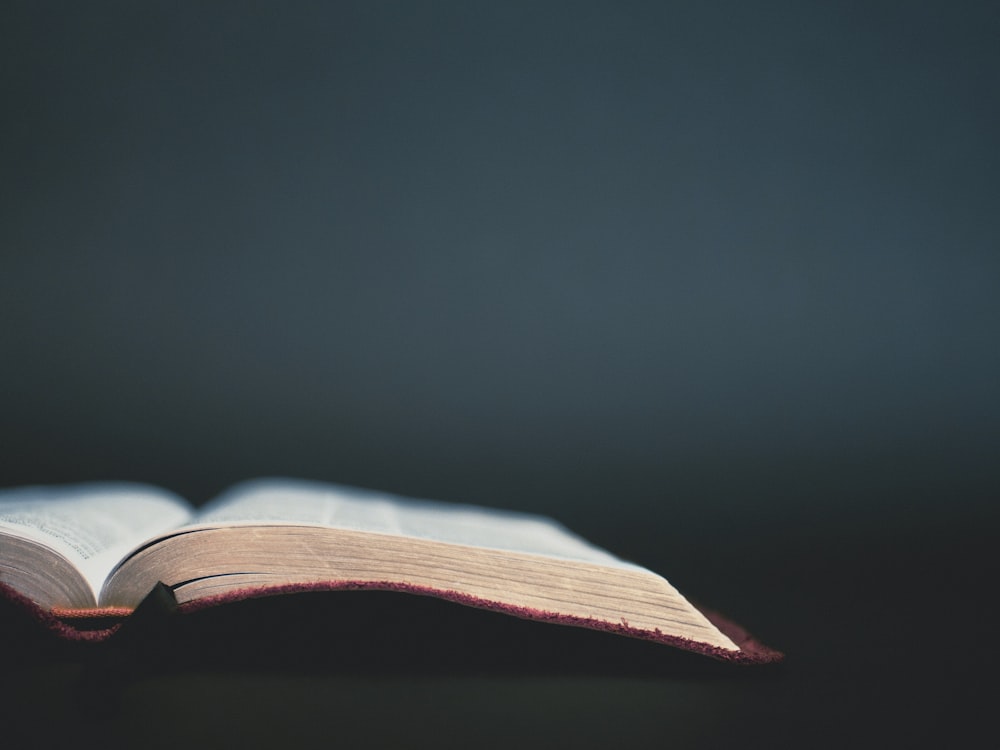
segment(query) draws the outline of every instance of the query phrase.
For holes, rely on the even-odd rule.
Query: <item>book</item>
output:
[[[0,594],[30,609],[67,638],[107,638],[116,629],[76,630],[72,623],[95,618],[126,620],[154,588],[168,586],[182,613],[248,598],[318,590],[369,589],[421,594],[534,620],[590,628],[658,642],[737,663],[771,663],[783,657],[722,618],[695,606],[661,576],[591,544],[549,518],[525,513],[401,497],[378,491],[301,480],[261,479],[238,484],[199,509],[164,489],[129,482],[16,488],[0,491]]]

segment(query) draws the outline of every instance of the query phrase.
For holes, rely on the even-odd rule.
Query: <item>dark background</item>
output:
[[[282,474],[547,513],[608,548],[664,573],[683,590],[728,613],[790,656],[778,674],[692,676],[685,665],[625,676],[603,667],[569,675],[535,629],[513,635],[524,648],[520,671],[498,670],[471,636],[446,678],[401,648],[399,674],[302,671],[277,650],[259,671],[190,662],[178,675],[140,677],[111,724],[124,736],[152,714],[193,715],[201,734],[381,742],[404,739],[468,746],[563,739],[578,744],[830,744],[973,737],[994,694],[992,605],[1000,446],[1000,138],[1000,12],[989,2],[694,3],[8,3],[0,10],[0,485],[116,478],[158,483],[200,504],[236,480]],[[78,655],[40,651],[44,668],[7,681],[45,723],[65,718]],[[249,650],[275,648],[246,632]]]

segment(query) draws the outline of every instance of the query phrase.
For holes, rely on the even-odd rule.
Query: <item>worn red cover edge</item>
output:
[[[204,598],[180,605],[177,612],[185,614],[248,599],[297,593],[346,590],[378,590],[430,596],[468,606],[502,613],[530,620],[586,628],[659,643],[735,664],[760,665],[780,662],[785,655],[763,644],[738,625],[717,613],[699,606],[700,611],[739,647],[740,651],[731,651],[690,639],[632,626],[624,619],[616,622],[566,615],[484,599],[459,592],[394,582],[348,581],[326,581],[254,587]],[[120,608],[48,611],[7,585],[0,582],[0,596],[26,612],[41,626],[63,639],[86,642],[104,641],[113,636],[127,617]]]

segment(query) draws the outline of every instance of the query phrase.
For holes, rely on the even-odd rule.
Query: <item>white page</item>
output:
[[[464,505],[410,499],[370,490],[296,480],[264,479],[244,483],[228,491],[201,510],[191,526],[247,525],[257,523],[323,526],[391,535],[412,537],[455,544],[510,551],[585,562],[612,567],[643,570],[638,566],[621,560],[575,535],[551,519],[539,516]]]
[[[153,536],[190,520],[192,510],[183,500],[160,488],[128,483],[96,483],[71,486],[29,487],[0,491],[0,528],[40,543],[62,554],[84,574],[97,596],[104,580],[123,555]]]

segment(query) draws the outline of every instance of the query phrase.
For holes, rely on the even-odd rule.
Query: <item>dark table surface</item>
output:
[[[786,662],[775,668],[739,668],[652,644],[576,629],[532,623],[421,597],[375,592],[336,593],[246,602],[184,618],[184,622],[137,635],[127,643],[93,647],[56,642],[12,612],[6,612],[2,712],[6,730],[32,744],[57,745],[93,736],[106,743],[155,747],[212,745],[221,742],[257,747],[288,740],[304,745],[477,747],[573,745],[579,747],[723,747],[737,744],[766,747],[967,746],[994,733],[997,651],[990,598],[997,568],[986,525],[965,524],[962,528],[916,528],[891,541],[858,533],[815,543],[734,544],[714,552],[714,562],[694,581],[763,639],[787,652]]]

